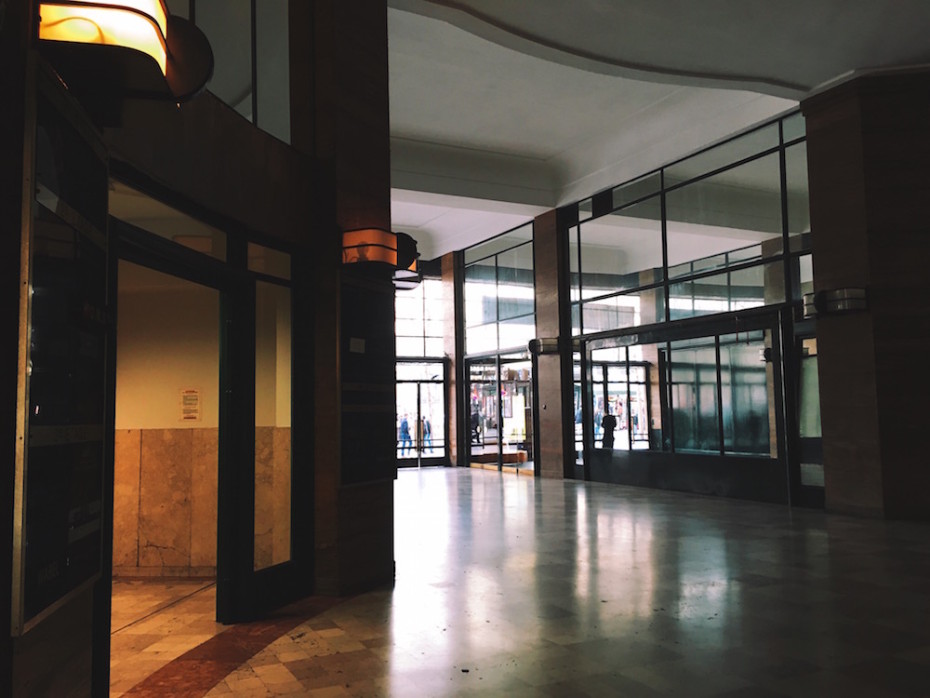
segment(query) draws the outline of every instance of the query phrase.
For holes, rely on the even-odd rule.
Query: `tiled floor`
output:
[[[396,485],[396,589],[362,595],[306,614],[305,619],[234,627],[162,669],[157,685],[140,683],[132,694],[186,696],[368,696],[930,696],[930,526],[854,519],[768,505],[604,485],[541,480],[473,469],[425,469],[400,472]],[[206,689],[183,679],[222,653],[222,644],[243,648],[246,634],[253,640],[241,662]]]
[[[111,671],[110,696],[119,696],[153,673],[222,631],[225,627],[215,622],[215,583],[202,581],[124,581],[114,580],[111,619]]]

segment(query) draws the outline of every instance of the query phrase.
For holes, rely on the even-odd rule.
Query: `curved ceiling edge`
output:
[[[388,0],[389,7],[445,22],[481,38],[527,55],[585,71],[642,81],[677,85],[746,90],[796,100],[808,93],[813,87],[760,76],[688,71],[670,67],[619,60],[552,41],[499,21],[456,0]]]

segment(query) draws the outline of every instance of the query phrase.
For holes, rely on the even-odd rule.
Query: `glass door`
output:
[[[468,365],[469,385],[469,464],[474,465],[492,464],[499,467],[499,404],[500,396],[497,377],[497,358],[470,361]]]
[[[397,363],[396,408],[396,440],[397,462],[399,467],[448,464],[445,431],[446,370],[444,362],[401,361]]]
[[[534,466],[532,430],[533,426],[532,361],[522,355],[501,356],[500,381],[501,409],[501,432],[500,447],[502,464],[533,472]]]

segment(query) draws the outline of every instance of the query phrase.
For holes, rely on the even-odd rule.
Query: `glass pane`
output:
[[[669,278],[675,278],[753,259],[776,255],[782,251],[782,226],[780,168],[776,153],[668,192],[666,199]]]
[[[817,354],[803,356],[801,364],[800,411],[800,434],[802,438],[822,438],[819,393],[818,366]]]
[[[445,424],[444,399],[444,389],[442,384],[420,384],[420,437],[421,448],[424,456],[443,455],[445,450],[444,433],[443,425]]]
[[[444,338],[426,338],[425,343],[425,355],[429,357],[440,357],[444,355]]]
[[[502,320],[532,314],[534,309],[533,244],[526,244],[497,255],[498,292],[498,318]]]
[[[214,73],[207,86],[210,92],[248,119],[252,120],[252,106],[251,5],[250,0],[197,0],[195,20],[198,27],[203,31],[210,43],[214,57]]]
[[[289,288],[265,282],[256,282],[255,409],[255,543],[254,568],[258,570],[290,560],[291,555],[291,296]]]
[[[443,381],[443,364],[436,362],[398,362],[396,365],[396,381]]]
[[[416,457],[414,438],[417,415],[417,401],[418,385],[414,383],[397,383],[396,388],[397,443],[397,455],[399,459]]]
[[[663,265],[660,199],[655,197],[612,214],[585,223],[580,226],[581,254],[581,293],[584,299],[661,282]]]
[[[532,417],[531,413],[532,397],[531,389],[532,381],[531,361],[526,361],[501,363],[502,441],[502,450],[507,464],[522,464],[528,461],[531,448],[528,442],[532,439]]]
[[[465,322],[467,328],[497,321],[497,296],[496,267],[495,258],[491,258],[465,267],[464,301],[465,305]]]
[[[397,357],[421,357],[425,355],[424,339],[417,337],[413,338],[407,337],[397,336],[395,342]]]
[[[806,123],[802,113],[798,113],[783,119],[783,128],[782,126],[784,142],[789,142],[806,135]]]
[[[249,271],[261,273],[287,280],[291,279],[291,254],[252,243],[248,243],[247,262]]]
[[[109,212],[112,216],[158,236],[193,250],[220,260],[226,261],[226,234],[115,180],[111,180],[111,189],[109,193]]]
[[[498,326],[494,324],[466,328],[466,354],[478,354],[493,351],[498,348],[497,341],[497,332]]]
[[[530,223],[480,244],[466,249],[464,253],[465,263],[469,264],[474,261],[483,259],[533,239],[533,225],[531,221]]]
[[[778,123],[774,123],[726,142],[666,167],[664,171],[666,187],[703,175],[742,160],[779,145]]]
[[[770,402],[768,389],[769,367],[764,358],[765,343],[762,332],[745,335],[729,335],[720,337],[721,385],[721,409],[725,452],[775,457],[777,446],[771,439],[775,426],[770,422],[774,419],[775,407]]]
[[[496,362],[475,362],[469,365],[470,385],[470,461],[475,462],[497,463],[498,451],[498,383],[496,377]]]
[[[593,214],[593,202],[591,198],[584,199],[578,203],[578,220],[581,221],[589,219]]]
[[[796,238],[790,241],[792,251],[806,250],[810,249],[810,223],[808,169],[806,143],[802,142],[785,150],[788,215],[788,227],[789,235]]]
[[[531,339],[535,338],[535,323],[533,315],[528,317],[518,318],[499,323],[499,340],[501,349],[526,349]]]
[[[607,330],[624,328],[664,321],[664,292],[662,287],[658,287],[592,301],[588,301],[583,304],[583,326],[586,334]]]
[[[770,303],[777,303],[783,301],[783,291],[779,285],[783,276],[783,268],[780,261],[772,264],[756,266],[736,271],[673,284],[670,287],[670,314],[672,320],[757,307]]]
[[[256,3],[256,59],[258,115],[257,126],[286,143],[290,143],[290,108],[288,10],[288,0],[262,0]]]
[[[809,254],[798,257],[792,257],[791,261],[792,271],[794,278],[792,297],[793,300],[800,300],[806,294],[813,292],[813,279],[812,256]]]
[[[661,186],[661,178],[659,173],[656,172],[616,187],[612,191],[612,200],[613,208],[617,208],[655,193],[659,193]]]
[[[716,355],[713,339],[703,339],[704,346],[696,346],[694,341],[673,343],[670,360],[672,411],[674,434],[674,443],[676,451],[719,452],[720,446],[717,419],[717,394]]]

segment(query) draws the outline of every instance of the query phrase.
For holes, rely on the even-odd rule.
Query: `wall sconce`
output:
[[[147,98],[181,102],[197,94],[212,76],[214,63],[212,50],[204,34],[186,19],[170,15],[163,0],[59,0],[39,3],[38,37],[40,49],[64,82],[89,111],[97,113],[106,126],[118,123],[118,101],[123,98]]]
[[[366,228],[343,232],[342,264],[381,264],[395,269],[394,276],[395,284],[414,281],[413,285],[419,282],[417,242],[407,233],[396,233],[378,228]]]
[[[39,40],[119,46],[142,52],[152,57],[158,65],[163,76],[167,74],[167,53],[168,13],[162,0],[109,0],[106,4],[89,0],[70,0],[55,2],[41,2],[40,8]]]
[[[342,260],[344,264],[367,263],[377,263],[384,264],[394,267],[398,266],[397,236],[394,232],[376,228],[367,228],[343,232],[343,241]]]
[[[833,315],[868,310],[868,298],[866,289],[854,287],[830,290],[824,290],[803,295],[803,318],[808,319],[824,315]]]

